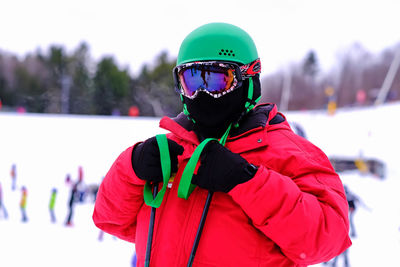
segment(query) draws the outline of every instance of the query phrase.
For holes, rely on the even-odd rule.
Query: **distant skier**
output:
[[[98,239],[99,241],[103,241],[104,235],[104,231],[100,230],[99,232]]]
[[[359,204],[363,204],[363,203],[359,197],[349,189],[347,185],[344,185],[344,188],[349,208],[349,214],[350,232],[350,236],[353,238],[357,237],[356,236],[356,232],[354,222],[354,213],[358,205]],[[349,267],[348,249],[347,251],[346,249],[343,253],[335,257],[332,261],[332,267],[336,267],[337,261],[339,257],[343,257],[345,267]],[[365,208],[369,210],[369,208],[368,207],[364,205]]]
[[[135,267],[137,266],[137,259],[136,250],[135,250],[132,257],[132,263],[131,261],[132,265],[130,266]]]
[[[348,249],[344,251],[344,252],[333,259],[331,267],[336,267],[337,262],[338,258],[342,256],[344,261],[344,265],[345,267],[349,267],[350,266],[349,263],[348,253]]]
[[[289,123],[294,132],[298,135],[302,137],[307,139],[307,138],[304,128],[299,124],[295,122],[291,122]]]
[[[3,198],[2,189],[1,182],[0,185],[0,212],[4,213],[3,214],[3,216],[6,220],[8,218],[8,214],[6,209],[4,205]]]
[[[86,186],[85,185],[85,199],[87,199],[86,197],[89,197],[89,201],[93,202],[91,203],[95,203],[95,202],[97,195],[97,193],[99,188],[99,184],[90,184]]]
[[[87,186],[86,193],[90,196],[93,201],[93,203],[95,203],[97,196],[97,195],[99,188],[99,184],[97,183],[93,183],[95,184],[90,184]],[[105,178],[103,177],[102,176],[101,181]]]
[[[16,164],[13,164],[11,168],[10,174],[11,176],[12,184],[11,182],[13,192],[16,188]]]
[[[350,232],[350,236],[353,238],[357,237],[354,223],[354,214],[356,210],[358,204],[361,201],[359,197],[351,191],[349,189],[347,185],[344,185],[345,192],[349,207],[349,212]]]
[[[86,186],[84,182],[83,175],[83,168],[80,166],[79,165],[78,172],[78,180],[77,191],[77,195],[78,199],[77,200],[81,203],[83,203],[85,199],[86,195]]]
[[[70,195],[68,203],[68,207],[69,209],[67,219],[65,225],[68,226],[72,226],[72,220],[74,209],[75,203],[81,200],[81,195],[80,191],[81,185],[83,182],[83,172],[82,167],[79,167],[78,174],[78,179],[73,185],[71,189]]]
[[[72,182],[70,174],[67,174],[65,180],[65,184],[68,186],[72,184]]]
[[[49,210],[52,224],[56,222],[56,218],[54,210],[55,204],[57,193],[57,189],[55,188],[53,188],[51,192],[50,200],[49,205]]]
[[[72,186],[68,203],[68,210],[69,208],[67,219],[65,225],[68,226],[72,226],[72,220],[74,208],[75,203],[78,196],[77,197],[77,192],[78,182]]]
[[[22,222],[27,222],[28,220],[26,212],[27,198],[27,190],[25,186],[24,185],[21,189],[22,195],[21,193],[20,207],[22,215]]]

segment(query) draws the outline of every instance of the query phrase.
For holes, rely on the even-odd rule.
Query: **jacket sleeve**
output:
[[[229,193],[235,202],[239,204],[255,226],[278,245],[284,254],[293,261],[302,265],[309,265],[327,261],[347,249],[351,244],[348,234],[349,227],[348,214],[348,206],[341,181],[324,153],[305,139],[299,138],[287,130],[288,134],[271,133],[274,143],[266,149],[261,166],[253,179],[237,186]]]
[[[145,182],[136,177],[132,167],[131,158],[133,147],[131,147],[120,154],[111,167],[101,184],[97,196],[92,218],[96,226],[106,232],[124,240],[131,242],[135,242],[136,222],[137,214],[143,204],[143,190]]]

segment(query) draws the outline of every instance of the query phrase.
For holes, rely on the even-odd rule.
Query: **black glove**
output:
[[[249,163],[242,157],[238,154],[232,152],[217,142],[211,140],[205,147],[200,157],[200,165],[197,174],[193,175],[192,182],[200,187],[208,190],[214,192],[218,191],[227,193],[237,185],[246,182],[254,177],[254,176],[257,171],[257,167]]]
[[[136,146],[133,151],[131,159],[133,168],[136,174],[140,179],[152,182],[159,182],[163,181],[162,168],[161,166],[160,153],[156,137],[151,137],[144,142]],[[171,173],[177,172],[178,166],[178,161],[177,156],[182,154],[184,150],[182,146],[173,141],[168,138],[168,146],[170,155],[171,163]]]

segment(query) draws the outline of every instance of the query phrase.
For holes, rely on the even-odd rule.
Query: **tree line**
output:
[[[76,114],[162,116],[174,116],[182,110],[181,102],[174,89],[172,70],[176,62],[174,58],[170,59],[167,52],[163,51],[155,57],[155,62],[144,65],[136,76],[130,74],[128,68],[121,67],[112,56],[105,56],[96,62],[91,57],[88,45],[83,42],[69,54],[64,47],[59,45],[52,45],[44,52],[39,50],[20,59],[16,55],[0,51],[0,103],[4,110],[15,110],[20,107],[28,112],[43,113]],[[359,44],[355,44],[339,55],[337,63],[329,70],[321,70],[317,55],[313,50],[306,54],[303,60],[291,63],[284,69],[262,76],[262,101],[277,103],[282,109],[291,110],[322,109],[326,107],[329,98],[334,98],[338,107],[345,107],[355,105],[370,105],[374,102],[387,74],[396,52],[400,48],[400,44],[390,47],[377,54],[370,53]],[[397,70],[386,97],[387,101],[400,100],[400,70]],[[262,59],[263,64],[268,64],[268,59]]]
[[[8,53],[0,53],[0,100],[4,110],[14,110],[18,108],[24,108],[27,112],[44,113],[58,113],[65,114],[128,115],[132,108],[136,111],[134,115],[149,116],[175,115],[179,112],[181,103],[173,88],[172,69],[175,65],[175,60],[168,58],[167,52],[161,52],[156,58],[152,68],[146,63],[137,77],[132,77],[128,69],[120,66],[112,56],[105,56],[96,62],[92,59],[87,43],[82,43],[73,51],[68,54],[63,46],[51,45],[45,53],[39,50],[20,59],[15,55]]]
[[[308,52],[302,61],[290,64],[284,69],[277,70],[276,72],[262,78],[263,95],[262,100],[265,102],[271,102],[281,104],[283,109],[292,110],[302,110],[325,109],[329,101],[334,101],[337,107],[367,106],[375,104],[378,95],[393,63],[395,58],[400,59],[400,43],[385,49],[378,53],[371,53],[360,44],[356,43],[337,54],[337,62],[328,70],[323,70],[320,66],[317,55],[314,51]],[[384,98],[385,102],[400,100],[400,69],[398,63],[396,68],[392,68],[395,72],[392,80],[388,84],[388,90]],[[285,95],[284,91],[287,87],[289,92],[288,100],[282,99]]]

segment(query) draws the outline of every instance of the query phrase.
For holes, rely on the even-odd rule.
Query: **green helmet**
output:
[[[231,127],[238,127],[240,119],[254,107],[261,97],[261,91],[259,75],[261,67],[256,47],[254,42],[248,33],[236,26],[226,23],[210,23],[199,27],[190,33],[183,41],[180,47],[177,60],[177,66],[187,63],[199,61],[227,61],[237,63],[240,65],[246,65],[248,69],[244,66],[245,71],[250,70],[256,72],[245,80],[247,95],[243,106],[237,106],[238,110],[241,114],[234,118],[224,134],[228,135]],[[192,120],[194,124],[197,124],[188,106],[194,100],[185,99],[181,93],[180,96],[183,106],[183,112]]]
[[[177,60],[177,65],[197,61],[208,61],[212,60],[237,62],[243,64],[247,64],[257,59],[258,55],[256,47],[254,42],[247,32],[236,26],[225,23],[209,23],[198,28],[191,32],[183,41],[180,48]]]

